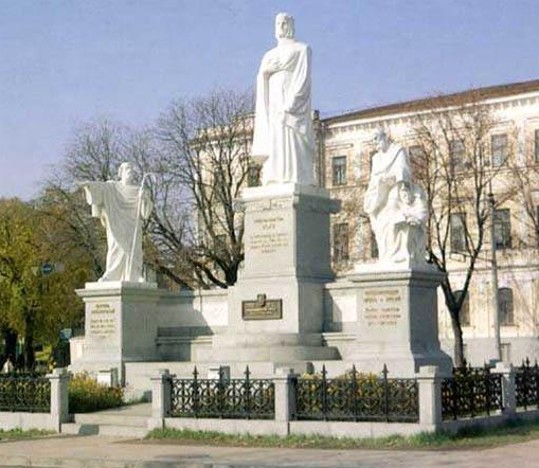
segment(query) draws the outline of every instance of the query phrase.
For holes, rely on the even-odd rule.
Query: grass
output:
[[[36,429],[24,430],[17,428],[18,429],[6,430],[0,430],[0,441],[7,441],[28,439],[33,438],[47,436],[54,434],[52,431],[40,430]]]
[[[480,448],[487,448],[523,442],[539,438],[539,419],[531,421],[514,420],[496,428],[483,428],[476,426],[466,428],[453,435],[445,432],[430,433],[426,432],[411,436],[392,435],[387,437],[354,439],[350,438],[340,438],[314,435],[310,436],[294,435],[283,437],[273,435],[265,436],[226,434],[216,432],[169,429],[155,429],[146,438],[150,443],[158,441],[164,443],[212,445],[218,446],[302,448],[333,449],[367,449],[390,450],[446,450]]]

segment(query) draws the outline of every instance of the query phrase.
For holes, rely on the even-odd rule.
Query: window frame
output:
[[[509,208],[502,208],[494,210],[494,234],[495,246],[496,250],[512,249],[511,222],[511,214]],[[503,217],[505,219],[500,219]]]
[[[509,141],[507,133],[499,133],[491,135],[491,163],[492,167],[499,167],[504,165],[507,160],[508,156],[509,145]],[[504,144],[495,144],[495,140],[504,140]],[[501,159],[496,155],[501,154]]]
[[[514,296],[512,288],[506,287],[498,288],[498,300],[499,322],[500,326],[511,326],[515,324],[514,317]]]
[[[333,224],[333,241],[332,245],[333,261],[336,263],[344,263],[350,259],[350,249],[349,242],[350,244],[349,226],[348,222],[337,222]]]
[[[338,156],[333,156],[331,164],[332,170],[332,186],[345,186],[347,183],[347,165],[347,155],[340,155]]]
[[[455,253],[466,252],[468,243],[468,240],[466,234],[466,214],[467,213],[463,212],[450,213],[450,244],[451,252]],[[457,236],[455,235],[456,227],[452,220],[455,218],[461,219],[461,223],[460,227],[462,231],[461,235],[461,239],[462,248],[455,247],[456,241]]]

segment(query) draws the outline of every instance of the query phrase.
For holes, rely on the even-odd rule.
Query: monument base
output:
[[[99,371],[112,370],[118,375],[121,384],[125,384],[124,363],[131,361],[147,361],[157,359],[155,341],[157,334],[157,323],[155,319],[157,303],[161,293],[155,283],[113,282],[99,282],[97,283],[86,283],[85,289],[75,291],[85,302],[85,335],[83,339],[79,337],[72,340],[72,347],[71,371],[76,372],[86,371],[96,375]]]
[[[379,373],[386,364],[390,376],[410,377],[419,371],[419,366],[434,365],[439,367],[441,372],[449,374],[452,368],[452,359],[441,350],[438,335],[437,300],[437,288],[445,275],[431,268],[424,268],[420,270],[405,270],[375,271],[371,268],[367,271],[351,275],[348,279],[357,284],[358,298],[358,316],[356,349],[349,360],[356,365],[359,371]]]
[[[244,211],[245,229],[245,267],[240,273],[238,282],[228,290],[229,323],[227,332],[213,336],[212,349],[198,354],[199,359],[214,362],[236,362],[241,361],[286,363],[340,358],[337,349],[325,347],[322,343],[324,291],[325,284],[333,279],[330,261],[330,214],[339,210],[340,202],[331,199],[327,190],[315,187],[292,184],[272,184],[267,186],[245,189],[236,205]]]

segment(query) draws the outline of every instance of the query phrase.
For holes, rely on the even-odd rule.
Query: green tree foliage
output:
[[[1,199],[0,204],[0,323],[5,332],[15,332],[24,339],[25,347],[24,360],[27,368],[32,368],[34,361],[34,344],[39,343],[56,344],[60,329],[70,326],[76,321],[81,319],[82,307],[74,292],[75,288],[83,285],[87,277],[88,268],[79,256],[68,257],[63,255],[62,245],[57,242],[54,223],[35,204],[25,203],[17,199]],[[49,271],[42,267],[47,264],[56,266],[57,271]]]

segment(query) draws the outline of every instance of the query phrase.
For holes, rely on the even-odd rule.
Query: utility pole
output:
[[[492,186],[489,181],[489,190],[488,199],[491,223],[490,229],[491,257],[491,279],[493,291],[492,298],[494,338],[495,344],[494,361],[501,361],[502,358],[501,353],[500,320],[499,300],[498,281],[498,272],[496,252],[495,221],[495,200],[492,191]]]

